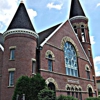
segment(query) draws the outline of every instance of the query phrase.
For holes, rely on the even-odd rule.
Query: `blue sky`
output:
[[[28,11],[29,15],[36,30],[38,32],[42,31],[57,24],[64,22],[68,19],[70,11],[70,6],[71,0],[23,0],[26,7]],[[100,53],[99,49],[100,49],[99,45],[100,39],[100,0],[78,0],[80,1],[82,6],[85,13],[85,14],[89,20],[89,32],[91,39],[92,49],[94,61],[96,73],[97,76],[100,75]],[[1,4],[0,5],[0,31],[2,34],[5,30],[6,32],[7,27],[11,21],[11,20],[13,17],[20,2],[20,0],[0,0]]]

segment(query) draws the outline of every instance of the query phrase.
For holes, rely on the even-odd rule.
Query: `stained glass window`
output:
[[[78,77],[78,73],[77,62],[77,57],[76,52],[74,47],[70,42],[66,42],[64,46],[64,50],[65,60],[66,74],[72,76]]]

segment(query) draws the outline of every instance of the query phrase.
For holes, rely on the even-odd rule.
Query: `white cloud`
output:
[[[96,76],[100,76],[100,71],[98,71],[97,73],[96,71]]]
[[[90,38],[91,44],[95,44],[94,37],[95,36],[90,36]]]
[[[63,5],[62,3],[57,5],[58,4],[54,5],[53,1],[52,3],[48,3],[47,6],[49,9],[55,8],[53,9],[61,10]]]
[[[17,4],[18,0],[0,0],[0,2],[2,2],[0,6],[0,23],[1,21],[3,26],[3,24],[7,26],[7,24],[8,26],[10,22],[13,17],[15,12],[17,8]]]
[[[1,27],[4,25],[7,27],[10,23],[17,9],[19,4],[19,0],[0,0],[0,2],[2,2],[0,5],[0,20],[1,24],[0,22],[0,27]],[[37,17],[37,15],[36,11],[32,10],[33,9],[28,9],[28,12],[31,19],[33,19],[36,15]],[[0,28],[0,29],[1,29],[2,28]]]
[[[0,21],[0,29],[4,28],[3,27],[3,25]]]
[[[98,3],[96,7],[99,7],[100,5],[100,3]]]
[[[96,76],[100,76],[100,68],[99,70],[100,62],[100,56],[98,56],[94,58],[94,64],[95,68]]]
[[[29,15],[31,19],[31,20],[35,17],[37,16],[37,12],[32,9],[29,9],[27,10]]]
[[[97,64],[95,65],[100,64],[100,56],[98,56],[94,58],[94,64]]]

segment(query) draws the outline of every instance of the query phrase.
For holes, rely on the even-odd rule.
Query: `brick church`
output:
[[[95,73],[91,46],[89,32],[88,20],[80,3],[79,0],[71,0],[71,3],[69,19],[65,22],[54,26],[48,29],[37,34],[32,24],[28,14],[24,3],[22,2],[20,3],[18,8],[11,22],[6,31],[2,34],[0,34],[0,100],[11,100],[14,90],[16,82],[19,77],[23,75],[26,75],[30,77],[34,76],[34,74],[39,73],[46,81],[47,86],[52,89],[56,92],[56,96],[59,96],[60,94],[73,96],[79,99],[79,100],[83,100],[88,97],[93,97],[97,96],[97,92],[95,80]]]

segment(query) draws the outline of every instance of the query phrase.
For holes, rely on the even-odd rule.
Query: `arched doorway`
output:
[[[48,87],[49,89],[54,91],[55,93],[55,86],[51,81],[48,85]]]
[[[90,88],[88,88],[89,97],[93,97],[92,89]]]

